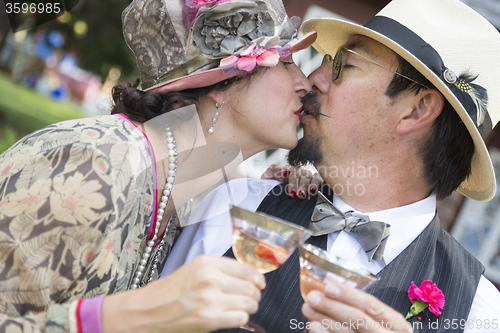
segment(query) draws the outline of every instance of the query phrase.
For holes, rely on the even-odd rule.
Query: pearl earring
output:
[[[207,131],[209,135],[213,134],[214,130],[214,126],[216,123],[218,121],[221,109],[224,104],[224,102],[221,102],[223,103],[219,106],[217,102],[216,105],[217,111],[213,119],[213,123],[212,125]]]

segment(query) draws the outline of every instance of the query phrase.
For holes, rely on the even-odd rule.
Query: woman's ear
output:
[[[396,130],[398,134],[403,134],[418,130],[432,123],[440,114],[444,105],[444,98],[438,90],[434,89],[426,89],[415,96],[413,107],[409,112],[403,115],[398,124]]]
[[[227,93],[226,91],[212,90],[207,95],[213,102],[214,106],[217,102],[218,105],[222,105],[227,99]]]

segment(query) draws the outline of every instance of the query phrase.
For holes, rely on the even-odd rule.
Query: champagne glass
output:
[[[302,244],[299,250],[300,272],[300,287],[302,296],[305,300],[308,293],[314,290],[323,291],[326,283],[329,279],[343,283],[360,290],[365,290],[378,280],[378,277],[365,269],[351,262],[347,261],[311,244]],[[307,332],[306,328],[303,332]]]
[[[343,283],[360,290],[365,290],[380,279],[365,269],[351,262],[338,257],[320,248],[310,244],[303,244],[299,249],[300,257],[300,291],[304,300],[310,291],[315,290],[323,291],[326,281],[330,279]]]
[[[295,249],[306,241],[311,236],[313,232],[307,229],[292,223],[258,212],[253,212],[234,206],[230,208],[233,227],[233,234],[232,247],[235,258],[240,262],[249,264],[256,268],[262,274],[275,270],[288,259]],[[265,330],[250,322],[245,326],[239,328],[253,332],[265,332]]]
[[[304,299],[309,292],[313,290],[323,290],[328,279],[334,280],[348,285],[354,288],[364,291],[380,278],[365,269],[351,262],[347,261],[311,244],[304,244],[299,248],[300,272],[300,286],[302,295]]]

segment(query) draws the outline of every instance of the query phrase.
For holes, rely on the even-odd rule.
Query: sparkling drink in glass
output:
[[[288,259],[295,249],[306,241],[311,236],[313,232],[300,226],[272,216],[258,212],[252,212],[238,207],[232,206],[230,210],[233,227],[233,237],[232,246],[235,257],[239,262],[246,263],[253,266],[262,274],[275,270]],[[240,327],[253,332],[259,332],[255,328],[250,328],[247,323],[247,327]],[[262,328],[261,332],[265,332]]]
[[[302,297],[305,299],[308,293],[313,290],[318,290],[323,291],[326,283],[328,279],[344,283],[356,289],[365,290],[380,279],[365,269],[353,263],[340,258],[322,249],[310,244],[304,244],[299,248],[300,258],[300,285]]]

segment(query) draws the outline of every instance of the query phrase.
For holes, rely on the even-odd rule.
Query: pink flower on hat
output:
[[[268,48],[267,50],[263,48],[257,47],[256,43],[253,43],[244,51],[238,56],[232,55],[221,60],[220,67],[227,73],[237,69],[237,70],[245,72],[250,72],[254,70],[256,66],[273,67],[278,64],[280,57],[285,57],[290,54],[289,47],[281,47],[277,46]]]
[[[220,3],[231,1],[233,0],[192,0],[196,3],[202,5],[210,5],[215,3],[219,4]]]
[[[440,315],[441,313],[440,309],[444,309],[445,301],[443,292],[438,288],[436,284],[429,280],[424,280],[419,287],[412,281],[410,286],[408,290],[408,295],[410,300],[413,304],[411,308],[406,317],[406,319],[421,312],[428,306],[430,311],[436,315]]]
[[[186,0],[185,2],[188,9],[186,13],[184,13],[184,18],[186,22],[188,28],[190,28],[199,10],[204,7],[208,7],[214,5],[221,4],[221,3],[233,1],[234,0]]]

